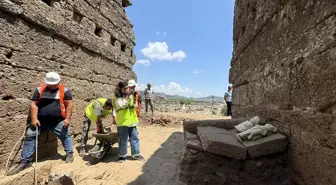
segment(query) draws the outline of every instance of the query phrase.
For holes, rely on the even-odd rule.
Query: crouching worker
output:
[[[85,112],[83,126],[83,130],[82,134],[81,145],[79,154],[82,158],[86,153],[85,148],[87,142],[90,126],[92,122],[96,122],[96,125],[97,133],[102,133],[104,132],[103,127],[102,120],[108,116],[113,114],[112,110],[113,108],[112,103],[112,99],[100,98],[97,99],[90,102],[90,104],[86,106]],[[114,118],[115,120],[115,115]]]
[[[119,162],[123,162],[126,161],[127,153],[127,143],[129,138],[131,146],[131,151],[132,157],[136,160],[145,161],[144,157],[140,153],[140,146],[137,128],[138,122],[138,116],[137,118],[135,103],[134,104],[135,99],[133,95],[128,86],[128,82],[119,82],[116,88],[115,92],[115,96],[113,99],[113,103],[116,113],[117,120],[118,142],[118,146]]]
[[[30,165],[36,148],[36,131],[38,135],[48,130],[52,131],[61,141],[63,146],[66,153],[66,163],[72,163],[73,159],[72,139],[70,135],[70,119],[72,112],[72,95],[70,90],[59,83],[61,79],[57,73],[53,72],[48,72],[44,80],[46,84],[41,86],[36,89],[33,95],[32,100],[30,107],[30,114],[27,120],[27,124],[20,164],[6,174],[9,175],[13,175],[18,173]]]

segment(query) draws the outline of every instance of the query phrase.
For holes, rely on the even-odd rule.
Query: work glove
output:
[[[102,122],[97,122],[97,133],[100,134],[104,133],[104,130]]]

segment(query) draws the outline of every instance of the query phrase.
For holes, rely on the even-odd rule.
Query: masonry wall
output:
[[[298,185],[336,184],[336,167],[336,88],[336,0],[272,0],[268,1],[250,0],[236,0],[234,20],[234,48],[230,72],[230,80],[235,86],[233,93],[233,110],[235,116],[249,116],[258,115],[270,121],[277,126],[290,137],[290,154],[293,171],[293,178]]]
[[[131,70],[136,58],[133,52],[135,41],[132,25],[128,19],[124,8],[132,4],[127,0],[1,0],[0,5],[0,122],[0,168],[3,168],[10,151],[24,130],[30,99],[36,87],[43,83],[43,77],[47,71],[56,71],[61,75],[63,84],[72,90],[74,101],[74,106],[71,129],[74,136],[81,133],[85,105],[91,100],[98,97],[111,97],[115,87],[118,81],[131,78],[136,79],[136,74]],[[55,155],[56,149],[52,149],[57,144],[56,139],[52,134],[46,133],[41,140],[39,157]]]

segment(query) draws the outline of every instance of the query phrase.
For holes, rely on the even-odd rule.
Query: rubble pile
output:
[[[155,104],[155,110],[161,112],[181,112],[195,114],[215,115],[221,115],[222,113],[222,111],[220,111],[224,108],[226,111],[226,107],[224,104],[220,103],[217,102],[212,105],[212,103],[210,102],[201,102],[203,103],[198,103],[187,105],[181,105],[177,103],[159,103]]]
[[[145,116],[141,117],[142,121],[139,122],[145,123],[156,124],[164,126],[171,125],[181,125],[185,119],[180,118],[176,117],[167,116],[163,115],[159,115],[155,116],[152,117],[150,116]]]

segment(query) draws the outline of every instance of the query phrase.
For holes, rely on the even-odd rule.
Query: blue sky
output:
[[[232,51],[232,38],[234,6],[234,0],[214,0],[210,1],[200,0],[168,0],[164,1],[160,0],[132,0],[133,6],[125,8],[129,18],[134,25],[134,30],[136,38],[136,46],[134,50],[137,58],[137,62],[133,68],[138,77],[138,86],[140,90],[149,82],[152,84],[154,91],[186,96],[201,97],[209,95],[223,96],[228,84],[228,76]]]

